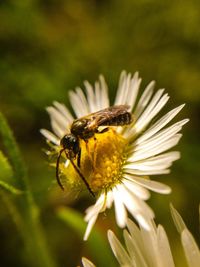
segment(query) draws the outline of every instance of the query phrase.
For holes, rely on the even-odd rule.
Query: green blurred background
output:
[[[183,158],[174,164],[171,174],[154,178],[171,186],[174,192],[169,196],[163,196],[153,193],[149,202],[155,211],[158,223],[162,223],[165,227],[170,238],[174,256],[179,266],[183,266],[180,260],[180,252],[177,246],[178,238],[169,213],[169,202],[172,202],[182,215],[186,223],[198,242],[199,232],[198,207],[200,198],[199,166],[200,152],[199,133],[200,127],[199,123],[200,77],[200,2],[196,0],[169,1],[149,0],[134,1],[128,0],[77,1],[51,0],[9,0],[0,2],[0,109],[8,120],[10,125],[13,130],[28,168],[30,183],[36,202],[41,210],[41,219],[50,250],[59,266],[75,266],[79,264],[81,256],[87,256],[95,262],[96,257],[82,241],[75,231],[65,225],[56,215],[57,208],[62,204],[72,207],[83,213],[86,207],[94,201],[87,195],[80,199],[76,196],[62,194],[54,185],[55,173],[48,165],[46,157],[41,148],[46,147],[44,139],[39,132],[40,127],[50,129],[49,118],[44,108],[56,100],[69,104],[68,95],[68,90],[83,85],[82,81],[86,79],[93,83],[101,72],[104,75],[109,86],[111,99],[113,99],[119,76],[122,69],[132,72],[139,71],[143,79],[142,88],[153,79],[157,81],[157,86],[166,88],[171,97],[166,110],[173,108],[182,103],[186,103],[186,107],[177,118],[181,119],[189,117],[191,121],[184,127],[182,140],[176,149],[180,150]],[[23,244],[3,202],[0,202],[0,266],[26,266]],[[113,217],[113,212],[108,212],[108,216],[99,220],[97,225],[106,239],[105,231],[109,226],[116,231],[114,221],[110,222],[108,218]]]

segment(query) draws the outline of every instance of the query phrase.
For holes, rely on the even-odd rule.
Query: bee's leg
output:
[[[107,128],[104,128],[104,129],[100,131],[98,129],[97,133],[101,133],[99,134],[107,132],[109,130],[108,126]]]
[[[94,161],[93,157],[90,152],[90,150],[88,144],[88,140],[86,140],[88,139],[84,140],[86,145],[86,149],[88,154],[89,159],[90,159],[93,171],[94,171]]]
[[[95,195],[91,188],[90,187],[90,186],[86,179],[80,170],[75,164],[71,158],[70,161],[73,166],[75,170],[79,175],[82,180],[85,184],[88,190],[91,194],[94,198],[95,196]]]
[[[80,167],[81,161],[81,149],[80,149],[77,156],[77,165],[80,169],[81,165]]]
[[[94,144],[93,159],[93,166],[94,170],[96,166],[97,155],[96,150],[98,141],[96,137],[95,136],[94,134]],[[99,134],[107,132],[109,130],[108,126],[107,128],[104,128],[104,129],[100,131],[97,129],[96,133]]]

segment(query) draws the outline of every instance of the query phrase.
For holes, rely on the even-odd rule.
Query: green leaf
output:
[[[17,195],[21,194],[25,193],[24,192],[7,183],[3,181],[0,180],[0,186],[7,190],[8,191],[12,193]]]
[[[10,177],[11,178],[13,175],[13,171],[11,166],[7,159],[2,152],[1,150],[0,152],[0,171],[1,169],[0,174],[0,180],[8,181]]]
[[[2,138],[2,142],[4,146],[9,160],[11,164],[15,175],[14,176],[16,179],[19,185],[22,189],[25,189],[27,186],[25,178],[26,176],[26,169],[18,147],[12,132],[6,120],[2,114],[1,112],[0,114],[0,134]]]
[[[96,228],[93,228],[91,235],[88,240],[89,241],[86,241],[89,248],[96,261],[96,262],[93,263],[97,266],[108,266],[113,267],[115,266],[114,262],[114,258],[108,243],[101,234]],[[76,211],[70,208],[63,207],[58,209],[57,213],[58,217],[62,220],[69,226],[74,229],[74,230],[80,237],[82,240],[87,225],[84,221],[82,215]],[[84,256],[86,255],[81,255]]]

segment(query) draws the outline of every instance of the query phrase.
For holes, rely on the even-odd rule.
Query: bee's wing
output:
[[[112,106],[108,108],[101,110],[93,114],[92,113],[93,120],[97,127],[100,126],[104,126],[109,125],[111,126],[118,125],[120,124],[118,120],[117,119],[121,116],[128,114],[129,115],[130,113],[128,112],[129,106],[127,105],[115,105],[117,106]]]

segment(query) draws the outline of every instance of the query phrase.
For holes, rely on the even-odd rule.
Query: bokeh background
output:
[[[177,148],[182,154],[182,158],[173,165],[171,174],[154,178],[171,186],[173,190],[172,194],[168,196],[163,196],[153,193],[149,203],[153,208],[156,214],[156,221],[164,225],[169,236],[174,255],[178,266],[184,266],[181,260],[182,251],[178,247],[179,238],[170,216],[169,207],[171,201],[181,214],[189,228],[199,243],[199,224],[198,213],[200,189],[199,170],[200,148],[199,135],[200,127],[199,123],[200,109],[199,105],[200,95],[200,2],[196,0],[169,1],[149,0],[136,1],[132,0],[119,1],[109,0],[66,1],[62,0],[9,0],[0,2],[0,110],[6,117],[14,133],[28,168],[30,185],[36,202],[41,212],[41,220],[50,250],[58,266],[77,266],[80,262],[81,256],[86,256],[96,262],[96,257],[73,229],[64,224],[56,215],[56,210],[62,205],[69,206],[83,214],[85,208],[94,201],[86,194],[81,198],[74,194],[65,195],[57,189],[54,182],[56,172],[48,166],[47,159],[42,149],[46,147],[45,141],[39,132],[40,127],[50,129],[50,122],[44,107],[51,105],[54,100],[62,102],[69,106],[68,90],[73,89],[77,86],[83,87],[83,80],[87,80],[94,83],[100,73],[104,75],[109,86],[111,99],[114,98],[120,72],[124,69],[133,73],[138,70],[143,79],[142,85],[143,89],[151,80],[156,80],[158,88],[163,86],[171,96],[166,111],[180,104],[187,103],[184,109],[178,117],[180,120],[189,116],[190,122],[184,127],[183,137]],[[0,202],[0,266],[32,266],[24,256],[24,245],[11,218],[3,202]],[[112,211],[108,214],[99,220],[96,227],[101,230],[106,241],[106,229],[111,228],[116,231]]]

